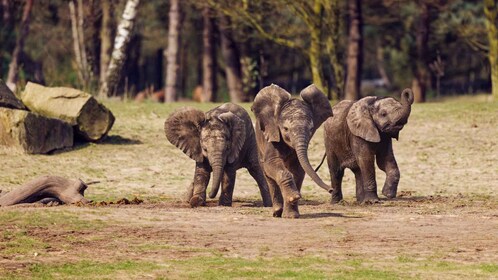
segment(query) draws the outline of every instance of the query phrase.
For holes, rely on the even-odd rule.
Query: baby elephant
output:
[[[221,182],[222,190],[218,205],[231,206],[236,174],[236,170],[245,167],[258,184],[263,201],[264,207],[272,206],[267,184],[259,163],[256,140],[251,120],[247,112],[240,106],[230,103],[226,103],[205,113],[195,108],[187,107],[179,110],[170,115],[165,123],[165,132],[168,140],[196,162],[194,179],[187,192],[187,199],[192,207],[205,205],[206,199],[206,189],[210,179],[210,173],[213,172],[213,180],[210,198],[216,197]]]
[[[374,97],[372,96],[363,98],[358,101],[341,101],[333,107],[333,116],[324,123],[326,154],[333,189],[331,203],[337,203],[343,199],[341,185],[345,167],[350,169],[355,173],[356,187],[356,198],[358,202],[367,203],[373,203],[379,201],[375,176],[374,158],[376,160],[378,167],[386,173],[386,181],[381,192],[388,198],[395,198],[400,177],[400,173],[394,156],[391,137],[397,139],[400,131],[408,121],[413,101],[413,94],[411,89],[405,89],[401,94],[401,101],[399,102],[393,98]]]

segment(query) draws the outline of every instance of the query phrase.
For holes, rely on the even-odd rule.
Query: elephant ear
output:
[[[231,133],[231,147],[229,152],[227,156],[228,163],[233,163],[237,158],[245,142],[246,134],[245,124],[243,120],[239,117],[231,112],[227,112],[219,115],[218,117],[223,123],[227,124]]]
[[[317,88],[313,83],[311,85],[302,90],[300,94],[301,98],[308,104],[309,104],[312,110],[313,116],[313,121],[315,130],[328,118],[332,116],[333,114],[332,108],[329,101],[323,92]]]
[[[280,142],[280,132],[278,126],[278,116],[284,104],[291,99],[291,94],[277,85],[273,84],[260,90],[255,98],[251,108],[259,122],[260,126],[259,128],[263,131],[265,138],[268,142]]]
[[[204,160],[200,143],[200,137],[202,124],[205,120],[205,114],[201,111],[197,109],[189,107],[185,107],[171,114],[167,119],[164,126],[167,139],[174,145],[183,151],[188,156],[197,162],[201,162]]]
[[[376,100],[376,97],[371,96],[363,98],[358,101],[353,103],[346,117],[348,126],[353,135],[360,137],[370,142],[380,142],[380,136],[377,128],[374,122],[370,112],[370,108]]]

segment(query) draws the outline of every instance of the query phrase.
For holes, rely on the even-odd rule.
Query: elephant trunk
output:
[[[210,193],[209,192],[209,197],[211,198],[215,198],[218,192],[223,176],[224,172],[223,171],[223,163],[221,163],[222,159],[218,160],[219,164],[212,164],[213,176],[213,180]]]
[[[401,94],[401,98],[400,102],[403,106],[404,111],[403,113],[408,117],[411,111],[411,105],[413,104],[414,100],[414,96],[412,90],[409,88],[407,88],[403,90]]]
[[[299,162],[306,173],[307,174],[312,178],[312,180],[322,188],[328,191],[328,192],[332,192],[332,188],[325,183],[318,175],[314,170],[310,164],[307,152],[308,148],[309,139],[305,139],[310,137],[302,137],[297,140],[296,151]]]

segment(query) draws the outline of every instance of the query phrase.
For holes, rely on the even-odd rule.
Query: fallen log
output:
[[[31,154],[45,154],[54,150],[72,147],[74,139],[73,128],[68,124],[60,120],[47,118],[27,111],[5,108],[0,108],[0,145],[21,149],[25,152]]]
[[[70,88],[60,87],[45,87],[34,83],[28,82],[24,91],[21,95],[22,102],[32,111],[47,117],[59,119],[72,125],[75,129],[76,133],[88,141],[97,141],[105,137],[112,126],[115,119],[111,111],[101,104],[91,95],[82,91]]]
[[[85,204],[91,202],[84,197],[84,192],[88,186],[80,180],[72,180],[57,176],[42,176],[31,181],[15,189],[0,197],[0,206],[9,206],[22,203],[31,203],[43,200],[52,200],[53,201],[58,200],[65,204],[69,204],[81,202]]]
[[[27,110],[27,109],[24,105],[14,94],[7,86],[4,82],[4,81],[0,79],[0,107],[23,110]]]

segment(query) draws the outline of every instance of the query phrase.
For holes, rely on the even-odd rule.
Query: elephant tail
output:
[[[315,172],[319,172],[318,171],[324,162],[324,161],[326,157],[326,153],[325,152],[320,163],[315,169]]]

